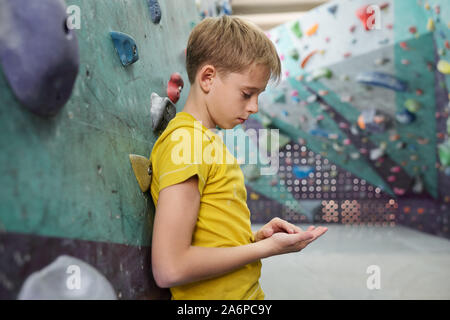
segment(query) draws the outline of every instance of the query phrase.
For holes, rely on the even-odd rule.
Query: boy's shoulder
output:
[[[152,149],[151,158],[153,158],[161,155],[161,152],[171,151],[174,147],[191,147],[194,152],[196,146],[200,146],[202,151],[207,145],[215,140],[215,133],[205,127],[191,115],[185,112],[179,112],[168,124],[166,128],[157,139]]]

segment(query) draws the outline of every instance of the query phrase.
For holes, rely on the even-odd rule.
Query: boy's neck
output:
[[[196,120],[201,122],[204,127],[211,129],[215,129],[216,125],[210,116],[205,101],[198,96],[194,87],[191,87],[190,91],[183,110],[181,111],[191,114]]]

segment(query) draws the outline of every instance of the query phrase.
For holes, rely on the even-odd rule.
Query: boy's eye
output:
[[[251,98],[251,94],[248,94],[244,92],[242,92],[243,97],[246,99],[250,99]]]

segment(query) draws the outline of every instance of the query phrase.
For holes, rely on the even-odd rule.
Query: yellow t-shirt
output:
[[[156,207],[160,190],[166,187],[183,182],[194,175],[198,175],[200,197],[200,205],[197,221],[192,240],[192,246],[211,247],[231,247],[245,245],[254,242],[254,237],[251,230],[250,213],[246,202],[247,196],[243,174],[237,161],[227,149],[220,136],[202,125],[191,114],[184,112],[179,112],[170,122],[154,145],[151,156],[152,170],[151,194]],[[248,299],[264,299],[264,294],[259,283],[261,271],[261,263],[259,260],[234,271],[218,277],[171,288],[172,299],[225,299],[229,300]]]

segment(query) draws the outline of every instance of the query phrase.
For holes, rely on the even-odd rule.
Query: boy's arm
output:
[[[271,237],[257,242],[242,246],[222,248],[196,247],[191,245],[193,232],[196,224],[200,201],[197,175],[181,183],[165,188],[160,192],[156,209],[153,231],[152,248],[152,269],[156,283],[161,287],[172,287],[209,278],[215,277],[234,270],[259,259],[278,254],[299,251],[326,231],[319,228],[311,231],[292,234],[278,233]]]

